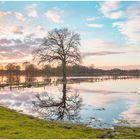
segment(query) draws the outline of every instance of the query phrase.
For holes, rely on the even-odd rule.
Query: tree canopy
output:
[[[38,48],[33,52],[34,56],[34,59],[37,60],[38,63],[50,63],[73,64],[71,65],[79,63],[81,60],[80,52],[78,48],[79,45],[80,47],[80,36],[79,34],[69,30],[67,28],[63,28],[61,29],[54,29],[48,32],[48,36],[44,39],[43,43],[41,44],[39,48]]]

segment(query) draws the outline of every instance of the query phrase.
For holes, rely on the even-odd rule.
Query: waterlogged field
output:
[[[135,77],[127,78],[122,78],[100,77],[99,78],[95,77],[72,77],[68,79],[67,90],[67,95],[72,95],[77,94],[82,100],[82,104],[79,108],[79,110],[77,113],[77,120],[69,120],[72,122],[77,122],[81,123],[86,124],[92,127],[102,127],[106,128],[111,127],[115,125],[122,125],[135,126],[140,127],[140,88],[139,83],[140,85],[140,79]],[[16,110],[25,114],[28,114],[42,118],[45,118],[45,110],[41,114],[33,104],[33,101],[37,101],[36,96],[37,94],[42,95],[48,94],[57,100],[62,96],[62,87],[61,78],[55,77],[26,77],[22,76],[18,77],[19,76],[10,77],[2,76],[1,79],[0,102],[0,104]],[[43,81],[46,81],[45,84],[36,84]],[[18,83],[11,86],[9,85],[12,83]],[[8,86],[4,86],[5,83]],[[55,119],[55,117],[52,118]]]

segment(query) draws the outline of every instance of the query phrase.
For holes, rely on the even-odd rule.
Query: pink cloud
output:
[[[9,12],[1,11],[0,12],[0,17],[4,17],[10,15],[12,13],[8,11]]]
[[[35,18],[39,16],[38,15],[37,10],[36,11],[37,5],[35,4],[31,5],[26,7],[26,8],[28,12],[28,16],[31,17]]]
[[[21,26],[14,26],[13,28],[12,26],[11,32],[17,34],[23,34],[23,27]]]
[[[46,17],[51,21],[55,23],[61,23],[62,21],[61,16],[62,18],[62,11],[61,11],[57,9],[52,9],[54,10],[48,10],[45,14]]]
[[[113,19],[117,19],[122,17],[124,13],[122,12],[124,11],[119,10],[120,6],[119,4],[121,3],[118,1],[107,1],[102,3],[101,4],[100,10],[104,15],[105,17]]]
[[[15,15],[17,19],[21,21],[25,21],[26,20],[23,14],[19,13],[20,12],[15,12]]]

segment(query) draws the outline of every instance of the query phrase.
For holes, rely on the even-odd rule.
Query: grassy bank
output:
[[[70,125],[63,123],[52,123],[47,121],[36,119],[32,117],[25,115],[23,115],[12,110],[2,107],[0,107],[0,138],[140,138],[140,128],[135,128],[119,127],[115,127],[115,130],[103,129],[94,129],[85,127],[81,125]]]

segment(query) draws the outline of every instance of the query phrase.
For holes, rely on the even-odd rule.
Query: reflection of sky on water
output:
[[[121,113],[121,114],[125,120],[126,120],[131,124],[129,125],[136,126],[140,126],[140,102],[138,103],[133,103],[128,106],[128,109],[122,112]]]
[[[69,84],[68,86],[72,88],[71,91],[73,92],[67,94],[71,94],[73,93],[77,90],[80,95],[83,99],[83,104],[81,112],[80,111],[81,117],[81,122],[86,122],[90,121],[90,118],[93,117],[97,118],[110,125],[118,119],[121,118],[126,120],[133,126],[140,126],[140,92],[139,79],[131,79],[127,80],[112,80],[94,83],[87,83],[85,82],[81,83]],[[32,88],[26,88],[18,90],[19,89],[12,89],[12,91],[11,91],[7,88],[1,90],[0,93],[0,100],[1,104],[9,106],[11,108],[15,109],[19,111],[23,111],[23,113],[31,114],[32,113],[32,101],[35,100],[35,94],[44,92],[48,92],[48,93],[58,97],[58,96],[61,92],[62,88],[61,85],[57,86],[52,85],[44,87]],[[34,115],[39,115],[35,113],[34,111]],[[104,108],[103,110],[100,108]]]
[[[107,127],[108,125],[110,126],[112,124],[113,120],[119,118],[120,113],[126,109],[126,104],[123,102],[117,102],[119,103],[115,103],[110,106],[108,106],[104,109],[106,110],[103,110],[93,109],[93,106],[89,106],[88,109],[89,110],[82,110],[81,116],[84,116],[84,121],[88,121],[86,120],[90,117],[89,116],[101,119],[102,124],[103,123],[106,123]]]

